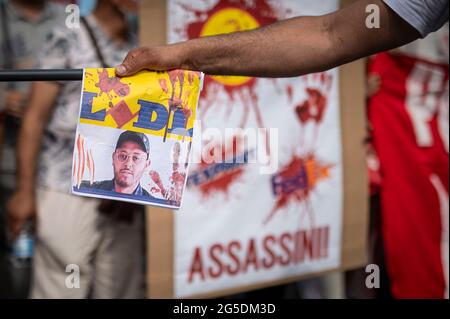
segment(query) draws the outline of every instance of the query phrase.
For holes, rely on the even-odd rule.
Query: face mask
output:
[[[80,9],[80,15],[83,16],[87,16],[92,13],[93,10],[95,9],[97,2],[96,0],[78,0],[78,5]]]
[[[139,25],[138,17],[136,14],[132,13],[126,13],[125,15],[127,22],[128,25],[133,33],[137,33],[138,31],[138,23]]]

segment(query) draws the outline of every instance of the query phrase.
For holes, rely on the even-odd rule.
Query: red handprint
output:
[[[153,182],[157,185],[159,189],[152,187],[152,192],[160,192],[165,199],[167,192],[162,182],[158,172],[152,170],[152,171],[149,172],[151,178]]]
[[[166,188],[163,183],[157,171],[150,171],[150,176],[152,180],[158,187],[152,187],[151,190],[154,193],[160,193],[169,203],[174,205],[179,206],[181,202],[182,193],[186,178],[186,174],[184,171],[180,171],[179,158],[180,160],[181,148],[180,143],[176,142],[173,147],[172,154],[173,167],[171,176],[169,177],[169,181],[170,185]]]
[[[100,95],[105,92],[111,100],[112,98],[109,92],[113,91],[117,96],[123,97],[128,95],[130,90],[129,85],[124,83],[120,82],[120,78],[113,76],[110,78],[106,69],[102,69],[101,71],[98,71],[99,81],[96,85],[100,90]]]
[[[306,99],[295,106],[295,112],[299,121],[302,125],[301,143],[302,147],[304,143],[304,126],[309,123],[313,123],[314,127],[312,146],[315,145],[317,138],[319,126],[323,120],[326,109],[329,101],[328,98],[331,88],[332,80],[332,75],[326,72],[320,73],[305,76],[304,79],[306,87]]]

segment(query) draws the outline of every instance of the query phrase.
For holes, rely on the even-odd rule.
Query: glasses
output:
[[[117,154],[117,160],[118,158],[119,162],[124,163],[128,162],[131,157],[133,163],[135,164],[139,164],[143,162],[145,160],[145,156],[143,155],[132,154],[128,154],[123,152]]]

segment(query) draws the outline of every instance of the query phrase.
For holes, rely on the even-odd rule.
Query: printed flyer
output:
[[[165,72],[142,71],[130,77],[122,78],[115,77],[114,68],[84,69],[79,118],[73,158],[72,183],[72,192],[76,195],[125,201],[174,209],[180,209],[185,187],[198,101],[203,81],[203,74],[199,72],[180,70]]]

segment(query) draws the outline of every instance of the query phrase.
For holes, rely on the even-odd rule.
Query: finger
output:
[[[14,109],[16,108],[11,108],[7,110],[7,113],[11,116],[15,117],[16,118],[21,118],[24,112],[22,110]]]
[[[149,54],[146,53],[148,49],[146,48],[138,48],[134,49],[128,53],[121,65],[117,66],[115,70],[117,76],[129,76],[134,74],[141,70],[146,68],[146,66],[150,64],[149,58]]]
[[[18,102],[13,104],[11,109],[14,114],[22,114],[24,109],[22,104]]]

